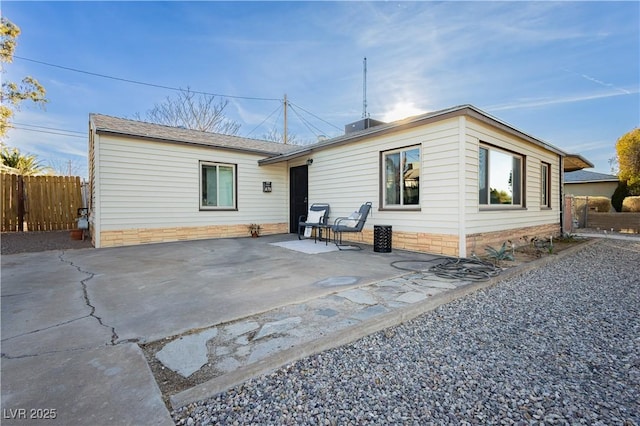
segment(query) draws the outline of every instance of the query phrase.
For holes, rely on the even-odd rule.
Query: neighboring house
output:
[[[566,195],[585,196],[602,196],[611,198],[617,187],[619,182],[618,176],[582,170],[570,172],[565,172],[564,191]]]
[[[296,232],[298,215],[305,214],[309,203],[322,202],[331,204],[331,221],[337,216],[347,216],[365,202],[372,201],[373,209],[362,234],[354,234],[353,238],[372,244],[374,224],[393,225],[393,248],[460,256],[484,254],[486,245],[496,245],[525,236],[547,236],[561,233],[562,204],[561,199],[564,152],[497,119],[468,104],[386,124],[370,120],[359,127],[358,122],[346,126],[348,134],[306,146],[295,146],[174,128],[94,114],[90,116],[90,148],[91,216],[95,247],[207,238],[249,236],[247,226],[252,223],[260,224],[264,234]]]

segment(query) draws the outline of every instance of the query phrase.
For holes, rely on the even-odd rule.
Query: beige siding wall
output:
[[[288,168],[306,163],[307,157],[315,160],[309,167],[309,203],[324,202],[331,204],[331,221],[340,216],[347,216],[365,202],[372,201],[373,207],[363,234],[357,235],[345,234],[345,238],[373,243],[373,226],[377,224],[393,225],[393,248],[466,256],[480,245],[502,239],[506,234],[517,237],[539,231],[544,235],[559,227],[560,216],[559,193],[559,159],[557,155],[467,117],[455,117],[423,126],[319,151],[293,161],[258,167],[257,161],[264,156],[229,151],[96,135],[92,150],[95,160],[94,168],[95,224],[97,247],[103,239],[103,246],[248,235],[246,224],[261,223],[264,234],[287,232],[289,212]],[[525,209],[481,210],[478,201],[478,146],[481,141],[521,154],[525,159]],[[381,210],[381,152],[412,146],[421,148],[420,211]],[[237,164],[238,211],[199,211],[199,161]],[[540,161],[551,164],[551,209],[540,208]],[[262,193],[262,181],[272,181],[273,193]]]
[[[309,167],[309,202],[328,202],[331,206],[331,221],[340,216],[347,216],[365,202],[370,201],[374,204],[365,229],[372,230],[374,224],[393,225],[394,233],[398,232],[458,235],[457,199],[458,185],[458,169],[457,118],[423,127],[316,152],[309,156],[315,160]],[[380,154],[384,151],[417,145],[421,147],[422,162],[421,167],[420,195],[422,211],[404,211],[380,210]]]
[[[288,221],[288,183],[285,163],[259,167],[257,161],[264,156],[224,150],[218,150],[167,143],[102,136],[96,136],[99,161],[96,190],[99,195],[99,222],[96,229],[108,238],[113,232],[151,230],[157,234],[169,229],[176,233],[180,229],[206,229],[212,227],[244,225],[256,223],[277,228]],[[237,164],[237,211],[199,211],[199,161]],[[262,181],[271,181],[273,190],[270,194],[262,192]],[[210,232],[193,231],[205,238]]]
[[[532,144],[509,135],[472,119],[458,117],[395,134],[313,153],[314,162],[309,168],[309,201],[331,203],[331,221],[340,216],[346,216],[366,201],[373,201],[372,212],[362,235],[344,235],[357,241],[372,243],[374,224],[393,225],[393,248],[457,255],[469,255],[474,244],[494,243],[505,235],[539,232],[541,236],[559,231],[560,214],[559,171],[560,160],[558,155]],[[480,141],[521,154],[525,159],[525,208],[481,210],[478,201],[478,147]],[[415,145],[421,146],[421,211],[380,210],[380,152]],[[540,171],[541,161],[551,165],[551,209],[540,207]]]
[[[547,225],[560,225],[560,192],[559,188],[560,172],[560,160],[558,155],[532,144],[501,132],[470,118],[467,123],[466,172],[467,176],[466,195],[466,234],[480,234],[510,230],[515,231],[531,227],[543,227]],[[478,148],[481,141],[519,154],[524,156],[525,176],[524,188],[525,192],[525,207],[516,209],[502,208],[494,209],[485,206],[480,207],[478,200]],[[540,175],[541,161],[551,165],[551,209],[540,206]]]

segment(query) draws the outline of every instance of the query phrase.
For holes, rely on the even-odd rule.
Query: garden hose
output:
[[[483,261],[477,258],[460,258],[446,257],[444,258],[437,258],[429,260],[401,260],[390,263],[394,268],[414,272],[423,272],[427,271],[433,273],[438,277],[450,279],[458,279],[476,281],[485,281],[500,274],[500,269],[491,263]],[[412,268],[399,266],[398,264],[405,263],[426,263],[430,264],[437,261],[439,263],[426,268]]]

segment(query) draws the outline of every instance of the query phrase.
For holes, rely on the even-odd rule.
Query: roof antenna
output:
[[[367,61],[366,56],[363,61],[363,109],[362,118],[368,118],[369,114],[367,112],[367,86],[366,82],[367,66]]]

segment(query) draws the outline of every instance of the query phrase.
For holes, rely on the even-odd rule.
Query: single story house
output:
[[[613,175],[594,172],[583,170],[579,170],[565,173],[564,190],[565,194],[577,196],[601,196],[611,198],[619,183],[618,177]]]
[[[589,166],[580,156],[572,156],[470,105],[462,105],[389,123],[367,119],[346,126],[344,135],[305,146],[296,146],[170,127],[96,114],[89,115],[90,220],[94,245],[100,247],[210,238],[249,236],[248,225],[260,224],[263,234],[297,232],[297,219],[314,202],[330,203],[330,221],[339,216],[347,216],[365,202],[373,202],[373,207],[362,234],[344,234],[360,242],[373,243],[373,225],[392,225],[394,248],[466,257],[473,253],[484,254],[486,245],[498,246],[505,241],[527,236],[549,236],[561,233],[564,160],[571,159],[572,169]]]

